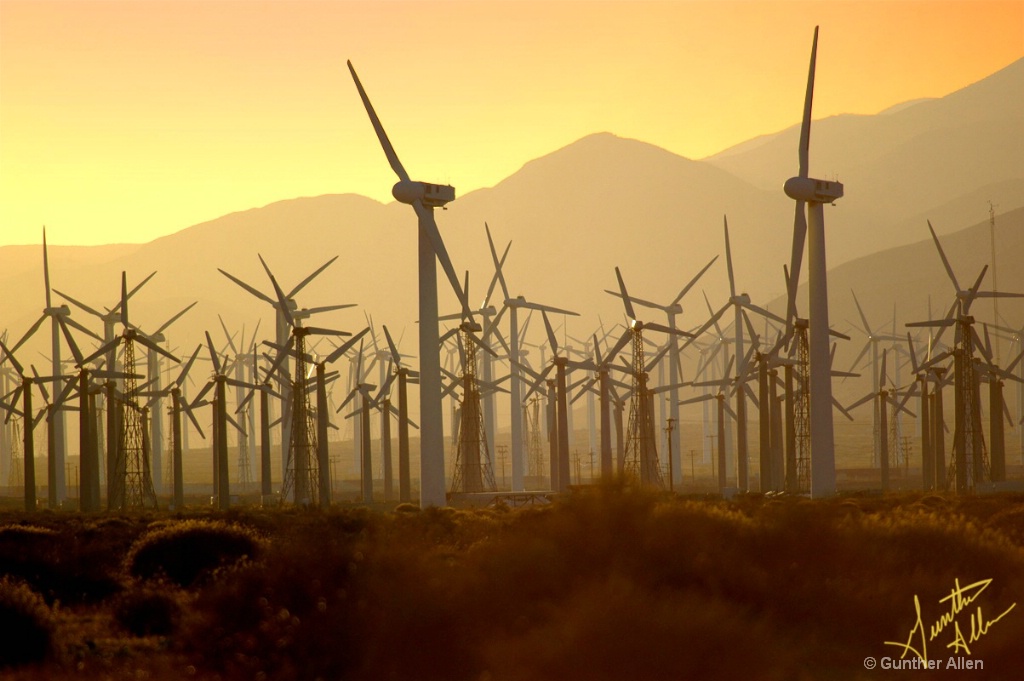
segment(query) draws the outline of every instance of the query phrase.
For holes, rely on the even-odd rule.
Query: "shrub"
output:
[[[175,630],[181,615],[181,608],[173,591],[145,587],[124,593],[117,601],[114,607],[114,617],[118,624],[126,631],[135,636],[164,636],[172,634]]]
[[[143,536],[132,546],[127,558],[128,571],[134,577],[145,580],[161,577],[178,586],[188,587],[208,577],[219,568],[230,566],[245,560],[259,558],[264,551],[265,542],[253,530],[237,525],[231,525],[219,521],[188,520],[177,523],[165,524]]]
[[[44,662],[52,655],[54,648],[54,637],[55,625],[53,615],[41,596],[26,585],[6,578],[0,580],[0,632],[4,632],[0,639],[0,668],[4,668]]]

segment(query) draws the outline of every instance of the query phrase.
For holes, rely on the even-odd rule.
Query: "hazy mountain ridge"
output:
[[[580,311],[583,319],[570,322],[569,333],[589,333],[600,315],[607,325],[621,319],[621,304],[602,290],[615,287],[614,266],[620,266],[631,294],[667,304],[709,259],[723,254],[722,217],[728,215],[738,289],[762,303],[783,293],[782,265],[789,261],[794,203],[782,193],[782,182],[796,171],[796,127],[697,162],[649,144],[601,132],[528,163],[494,187],[469,192],[435,215],[457,271],[470,267],[472,301],[482,300],[493,269],[482,225],[489,224],[500,252],[510,239],[513,243],[504,271],[512,294]],[[1023,59],[989,78],[942,99],[920,101],[873,116],[842,116],[814,122],[810,168],[839,169],[848,195],[826,210],[829,264],[837,274],[830,292],[835,319],[857,319],[846,287],[863,288],[866,313],[890,315],[895,297],[921,307],[926,288],[937,299],[949,291],[923,221],[930,217],[942,238],[971,224],[971,235],[985,223],[988,199],[997,205],[1000,239],[1022,231],[1019,208],[1024,204],[1024,64]],[[143,245],[88,249],[89,259],[75,260],[64,247],[51,249],[52,285],[95,307],[117,303],[121,269],[127,269],[130,287],[154,270],[159,273],[132,302],[133,321],[151,330],[194,299],[201,303],[171,330],[174,343],[192,348],[208,329],[220,338],[218,312],[232,329],[264,319],[261,336],[269,337],[269,308],[218,273],[220,267],[270,295],[272,288],[256,256],[262,254],[286,291],[335,254],[340,258],[297,297],[304,307],[358,302],[359,308],[325,314],[314,323],[355,331],[364,326],[364,310],[399,334],[404,327],[414,336],[417,270],[415,217],[410,207],[347,194],[285,200],[216,218]],[[0,323],[17,339],[38,316],[43,303],[40,248],[0,247]],[[716,309],[728,294],[723,256],[684,301],[683,327],[699,324],[708,316],[700,290],[704,288]],[[978,231],[953,258],[987,257],[988,241]],[[910,273],[910,257],[922,259],[922,288],[891,282]],[[441,312],[456,310],[454,295],[439,271]],[[1005,265],[999,285],[1024,290],[1017,273]],[[894,261],[890,248],[909,244],[910,250]],[[1014,241],[1000,247],[1000,253],[1024,252]],[[98,329],[98,325],[76,310],[73,317]],[[652,310],[649,319],[661,321],[663,314]]]

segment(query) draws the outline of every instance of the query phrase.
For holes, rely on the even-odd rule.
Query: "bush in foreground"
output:
[[[264,553],[265,543],[254,531],[247,528],[218,521],[188,520],[163,525],[141,537],[132,547],[127,558],[127,567],[131,576],[145,580],[161,578],[182,587],[189,587],[208,577],[219,568],[229,567],[243,561],[257,559]]]
[[[4,578],[0,582],[0,668],[5,668],[44,662],[51,657],[54,649],[54,637],[55,625],[53,615],[41,596],[30,589],[27,585]]]

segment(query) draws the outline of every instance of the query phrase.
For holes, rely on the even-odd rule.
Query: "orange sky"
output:
[[[299,196],[354,192],[389,201],[393,179],[343,64],[351,57],[407,169],[419,180],[453,183],[459,194],[495,184],[525,163],[590,133],[604,131],[647,141],[696,160],[760,134],[795,125],[800,115],[813,25],[821,24],[815,118],[846,112],[871,114],[909,99],[946,95],[1024,57],[1024,2],[856,1],[676,1],[310,2],[305,0],[117,1],[0,0],[0,245],[38,242],[45,223],[51,244],[142,242],[227,213]]]

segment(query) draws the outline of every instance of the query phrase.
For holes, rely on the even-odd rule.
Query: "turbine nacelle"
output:
[[[424,206],[430,208],[441,207],[455,199],[455,188],[449,185],[441,185],[409,180],[401,180],[392,187],[392,195],[398,201],[412,206],[416,201],[420,201]]]
[[[790,198],[800,201],[819,203],[832,203],[844,195],[842,182],[834,181],[827,181],[804,177],[792,177],[784,183],[784,191]]]

